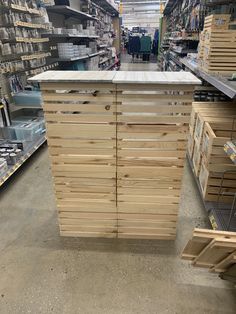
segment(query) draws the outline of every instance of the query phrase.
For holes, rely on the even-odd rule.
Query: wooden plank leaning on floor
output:
[[[190,260],[194,266],[206,268],[213,272],[225,272],[232,264],[236,263],[236,232],[217,231],[205,229],[194,229],[192,237],[187,244],[183,251],[182,255],[182,259]]]

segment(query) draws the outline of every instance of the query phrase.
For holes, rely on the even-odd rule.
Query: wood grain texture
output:
[[[182,258],[187,260],[191,260],[193,265],[199,267],[207,268],[211,271],[220,273],[226,271],[232,264],[236,263],[236,233],[232,232],[217,231],[204,229],[194,229],[192,237],[189,241],[184,249],[182,254]]]
[[[169,240],[175,238],[183,167],[185,159],[186,143],[194,85],[199,84],[199,80],[189,73],[160,73],[156,72],[140,73],[67,72],[53,71],[36,76],[34,80],[40,81],[42,88],[49,149],[60,228],[60,234],[64,236],[153,239],[162,239]]]
[[[47,71],[38,75],[37,75],[29,80],[33,82],[48,83],[66,83],[70,82],[77,83],[109,83],[111,82],[115,84],[125,83],[136,84],[152,84],[159,85],[157,84],[178,85],[201,85],[201,81],[189,72],[150,72],[121,71],[117,72],[107,71]]]
[[[216,14],[205,18],[204,29],[201,35],[200,47],[199,56],[199,66],[205,71],[209,73],[219,73],[223,75],[228,74],[235,72],[236,66],[236,59],[235,55],[236,49],[236,34],[235,30],[229,30],[230,15]]]
[[[203,198],[207,201],[217,201],[221,183],[222,185],[221,193],[234,193],[235,191],[234,181],[226,178],[222,181],[222,177],[225,171],[234,171],[235,168],[230,160],[226,155],[223,149],[224,144],[232,138],[232,130],[234,127],[234,118],[236,113],[235,102],[233,101],[224,104],[222,109],[222,102],[208,103],[194,103],[191,118],[190,127],[193,129],[189,136],[190,151],[189,155],[193,164],[194,171],[200,186]],[[231,203],[234,197],[225,195],[221,197],[221,202]],[[232,174],[231,172],[231,177],[236,177]]]
[[[150,214],[153,220],[168,223],[172,221],[174,215],[178,214],[180,182],[182,177],[185,155],[187,130],[190,119],[192,96],[191,92],[171,90],[171,86],[167,86],[165,91],[163,87],[159,90],[151,84],[146,84],[143,92],[138,84],[126,84],[118,85],[117,108],[118,112],[117,121],[119,122],[117,135],[118,135],[117,153],[118,157],[117,182],[118,215],[123,215],[125,222],[125,228],[120,227],[120,218],[118,221],[118,232],[124,235],[138,238],[144,235],[158,234],[163,236],[166,233],[170,236],[174,237],[176,232],[176,225],[172,225],[164,230],[159,228],[155,231],[150,224]],[[137,223],[132,219],[132,215],[138,216],[143,222],[143,226],[149,226],[137,228]],[[153,180],[157,178],[160,180]]]

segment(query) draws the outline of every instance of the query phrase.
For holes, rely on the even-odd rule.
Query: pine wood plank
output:
[[[175,114],[180,113],[190,114],[191,112],[191,106],[189,105],[161,105],[159,101],[155,103],[156,102],[154,102],[149,105],[149,103],[145,104],[144,105],[142,100],[139,105],[137,101],[133,105],[129,103],[125,102],[122,103],[122,105],[118,105],[117,108],[117,112],[120,113],[138,113],[142,114],[143,113],[156,113],[161,114],[166,113],[171,113]]]
[[[97,124],[89,125],[83,124],[85,125],[79,124],[47,124],[47,133],[48,137],[55,137],[67,139],[66,138],[72,139],[79,138],[87,138],[89,139],[91,137],[95,139],[110,138],[115,138],[116,136],[116,130],[115,126],[111,125],[107,125]]]
[[[55,113],[51,114],[46,112],[45,117],[48,123],[54,122],[59,123],[63,122],[70,123],[84,123],[88,124],[97,123],[107,123],[113,122],[117,121],[115,115],[105,115],[79,114],[67,114]]]

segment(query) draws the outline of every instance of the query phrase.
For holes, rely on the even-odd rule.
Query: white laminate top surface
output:
[[[188,72],[149,72],[151,71],[146,72],[138,71],[139,72],[133,71],[118,71],[113,79],[113,83],[120,84],[124,83],[145,84],[189,84],[200,85],[202,82],[195,76],[192,73]]]
[[[52,82],[50,83],[57,82],[98,82],[96,83],[103,82],[112,82],[113,79],[116,73],[117,72],[109,71],[47,71],[45,72],[37,75],[29,79],[29,81],[36,82]]]
[[[167,72],[133,71],[121,71],[117,72],[113,71],[47,71],[31,78],[29,81],[36,82],[46,82],[50,83],[55,82],[87,82],[100,83],[98,82],[106,83],[112,82],[115,84],[132,84],[130,83],[137,84],[177,84],[200,85],[201,81],[190,72]]]

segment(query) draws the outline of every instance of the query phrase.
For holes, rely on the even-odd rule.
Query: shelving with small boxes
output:
[[[28,84],[27,79],[31,76],[53,68],[54,69],[59,65],[56,63],[51,63],[47,60],[51,53],[47,44],[49,40],[47,37],[42,38],[42,34],[49,30],[50,26],[46,9],[36,1],[23,1],[19,0],[11,1],[0,0],[0,5],[0,100],[0,186],[4,183],[41,145],[45,141],[44,122],[41,105],[42,101],[40,91]]]
[[[48,36],[50,40],[50,44],[59,47],[52,54],[52,59],[57,60],[60,64],[60,69],[71,70],[105,70],[114,67],[117,62],[117,54],[120,53],[119,48],[120,42],[116,43],[119,38],[119,26],[115,21],[118,17],[118,12],[111,4],[103,6],[95,1],[88,1],[86,0],[76,4],[71,3],[71,6],[61,5],[49,5],[46,7],[52,27],[47,31],[52,33]],[[47,37],[47,32],[43,36]]]

